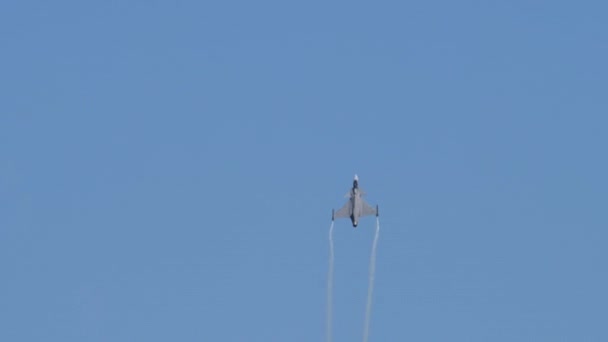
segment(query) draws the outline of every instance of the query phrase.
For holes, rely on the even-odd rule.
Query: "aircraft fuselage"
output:
[[[352,213],[350,216],[351,221],[354,228],[356,228],[358,224],[358,218],[360,217],[361,209],[360,197],[361,195],[359,191],[358,184],[358,180],[356,177],[353,182],[353,186],[351,190],[351,197]]]

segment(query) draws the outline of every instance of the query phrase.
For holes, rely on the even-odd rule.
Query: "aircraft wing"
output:
[[[350,217],[352,213],[352,207],[351,202],[350,200],[346,202],[344,206],[335,212],[334,216],[335,218],[339,218]]]
[[[376,208],[373,207],[369,205],[366,201],[361,198],[362,205],[362,209],[361,216],[369,216],[374,215],[374,217],[377,213]]]

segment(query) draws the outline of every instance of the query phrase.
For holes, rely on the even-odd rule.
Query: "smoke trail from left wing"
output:
[[[375,236],[373,242],[371,255],[370,259],[369,274],[369,279],[367,299],[365,316],[364,331],[363,338],[363,342],[367,342],[369,335],[369,328],[371,316],[372,299],[373,293],[375,271],[376,253],[377,245],[379,234],[380,227],[379,223],[379,219],[377,216],[376,229]]]
[[[333,219],[329,231],[329,247],[330,247],[328,276],[327,283],[327,311],[326,342],[332,342],[332,318],[333,284],[333,275],[334,259],[333,238],[333,234],[334,222]]]

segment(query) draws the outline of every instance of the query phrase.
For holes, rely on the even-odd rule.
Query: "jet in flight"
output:
[[[360,217],[373,215],[378,216],[379,214],[378,205],[375,209],[367,203],[362,197],[366,193],[358,186],[358,176],[354,175],[353,185],[349,192],[345,196],[349,199],[342,208],[337,211],[332,210],[332,221],[336,218],[344,218],[348,217],[352,220],[353,227],[357,227],[358,223]]]

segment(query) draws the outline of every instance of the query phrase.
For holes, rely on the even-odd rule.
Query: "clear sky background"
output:
[[[179,1],[11,1],[0,4],[0,341],[324,341],[329,223],[332,208],[339,208],[356,172],[371,204],[380,204],[380,230],[370,341],[608,341],[607,308],[608,99],[608,6],[602,1],[395,1],[391,2]],[[334,342],[361,340],[374,220],[366,217],[355,230],[345,219],[335,222]]]

